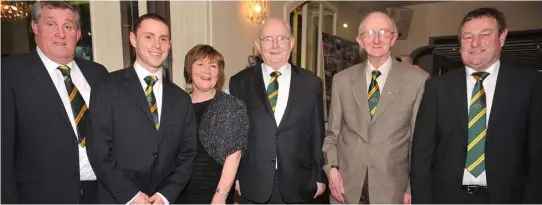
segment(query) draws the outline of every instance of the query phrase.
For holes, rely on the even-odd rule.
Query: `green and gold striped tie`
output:
[[[277,101],[278,97],[278,93],[279,85],[277,79],[281,74],[279,71],[275,71],[270,74],[271,78],[269,79],[267,91],[266,90],[267,94],[273,112],[275,112],[276,108]]]
[[[377,107],[380,95],[379,86],[376,80],[381,74],[381,72],[377,70],[373,70],[372,73],[371,82],[368,91],[368,100],[370,112],[371,119],[372,118],[376,111],[376,107]]]
[[[483,80],[490,74],[486,72],[476,72],[471,75],[476,79],[476,83],[473,89],[472,98],[470,101],[469,115],[468,132],[468,144],[467,151],[466,168],[473,176],[478,177],[485,169],[485,153],[484,155],[485,148],[486,124],[486,114],[487,110],[486,105],[486,98],[485,91],[483,87]]]
[[[159,130],[159,125],[160,127],[159,121],[157,105],[155,96],[153,91],[153,87],[158,80],[159,79],[155,76],[150,76],[144,77],[144,80],[147,84],[148,85],[146,89],[145,90],[145,95],[147,99],[150,109],[152,115],[154,120],[156,130]]]
[[[77,133],[78,142],[81,147],[85,147],[86,143],[86,131],[85,115],[87,110],[87,106],[83,98],[77,88],[74,84],[71,78],[70,71],[71,73],[71,68],[65,65],[58,66],[58,68],[64,77],[64,81],[69,98],[76,127]]]

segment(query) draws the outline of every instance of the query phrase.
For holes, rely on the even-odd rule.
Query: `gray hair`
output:
[[[75,13],[75,23],[77,28],[80,28],[80,16],[79,11],[74,8],[70,3],[63,1],[38,1],[33,4],[31,11],[31,15],[32,19],[35,23],[38,23],[41,13],[42,8],[47,7],[51,9],[59,9],[64,10],[62,9],[67,9]]]

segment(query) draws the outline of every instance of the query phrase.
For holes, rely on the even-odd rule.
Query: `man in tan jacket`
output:
[[[387,204],[410,203],[409,178],[410,151],[416,116],[428,74],[409,64],[399,62],[391,57],[391,48],[397,38],[397,30],[395,24],[384,12],[372,12],[366,16],[360,25],[357,40],[362,49],[368,53],[368,60],[337,73],[333,78],[332,95],[328,128],[323,148],[326,163],[323,168],[329,179],[329,186],[332,194],[331,203],[366,203]]]

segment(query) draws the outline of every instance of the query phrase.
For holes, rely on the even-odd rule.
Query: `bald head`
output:
[[[285,22],[284,20],[277,18],[270,18],[266,20],[264,24],[261,25],[259,31],[259,35],[258,35],[260,38],[267,35],[270,31],[285,31],[284,35],[285,34],[289,36],[293,35],[292,34],[290,25]]]
[[[288,63],[289,56],[294,44],[294,42],[289,24],[280,19],[274,18],[270,18],[260,27],[259,34],[255,41],[255,45],[259,51],[265,64],[276,70]]]
[[[392,19],[385,13],[378,11],[367,14],[360,24],[358,32],[356,39],[360,46],[360,48],[365,50],[367,54],[368,59],[374,67],[379,67],[384,62],[391,56],[391,48],[394,44],[397,38],[397,29]]]
[[[385,24],[387,28],[388,26],[394,32],[398,31],[394,22],[389,16],[389,15],[383,12],[377,11],[373,11],[366,15],[362,20],[359,26],[358,30],[358,34],[360,34],[365,31],[367,30],[371,30],[370,28],[366,28],[374,24]]]

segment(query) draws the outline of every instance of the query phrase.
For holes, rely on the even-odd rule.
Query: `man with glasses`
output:
[[[328,131],[327,130],[323,149],[326,160],[324,170],[328,176],[331,194],[331,203],[356,203],[397,204],[410,202],[409,185],[409,155],[417,110],[424,90],[424,82],[429,77],[426,73],[409,64],[399,62],[391,57],[391,49],[397,37],[397,31],[394,23],[387,14],[380,12],[372,12],[366,16],[359,26],[359,33],[357,40],[361,48],[367,52],[368,60],[360,64],[355,65],[336,74],[333,79]]]
[[[273,204],[296,203],[307,203],[325,191],[325,176],[321,169],[323,165],[323,155],[321,149],[324,137],[323,104],[321,80],[311,72],[288,63],[289,56],[294,44],[290,27],[284,21],[277,19],[268,19],[260,29],[259,36],[255,42],[264,62],[248,68],[231,77],[229,87],[231,94],[246,102],[250,121],[250,126],[248,148],[240,163],[236,188],[242,199],[242,203],[269,203]]]

